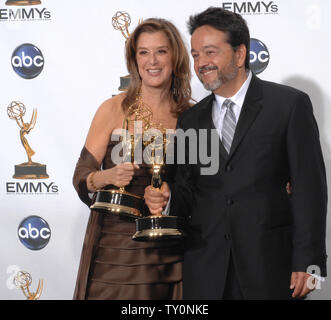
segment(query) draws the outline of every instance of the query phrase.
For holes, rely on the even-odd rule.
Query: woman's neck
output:
[[[153,109],[157,108],[170,107],[171,103],[170,88],[161,88],[149,87],[142,85],[141,92],[141,97],[143,101]]]

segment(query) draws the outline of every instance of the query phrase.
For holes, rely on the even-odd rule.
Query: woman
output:
[[[139,24],[126,43],[126,57],[127,67],[131,77],[130,85],[127,91],[106,101],[99,107],[93,120],[83,149],[77,164],[73,179],[74,185],[81,200],[89,206],[93,203],[88,194],[105,187],[124,187],[129,192],[143,196],[145,187],[151,183],[150,167],[146,163],[138,164],[126,163],[115,165],[111,158],[111,151],[116,143],[110,140],[113,131],[121,128],[130,107],[139,101],[152,111],[152,123],[159,124],[168,129],[175,129],[178,114],[190,107],[190,99],[191,95],[189,57],[184,44],[176,27],[171,23],[162,19],[149,19]],[[114,214],[102,214],[92,211],[87,227],[76,286],[74,299],[180,299],[182,288],[181,280],[182,254],[180,247],[177,242],[135,242],[131,238],[135,231],[135,222],[133,218],[124,218]],[[170,172],[166,179],[172,178]],[[132,127],[128,129],[132,132]]]

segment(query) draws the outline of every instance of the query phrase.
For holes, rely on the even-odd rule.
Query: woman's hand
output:
[[[135,170],[139,169],[139,165],[132,163],[121,163],[110,169],[103,170],[103,174],[106,185],[110,184],[114,185],[118,187],[123,187],[129,184],[133,177],[135,172]]]
[[[87,186],[90,191],[94,192],[100,189],[109,184],[114,185],[118,187],[123,187],[129,184],[133,177],[135,170],[139,169],[139,165],[132,163],[121,163],[112,168],[90,173],[87,179]]]

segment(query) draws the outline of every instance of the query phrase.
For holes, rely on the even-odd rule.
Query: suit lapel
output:
[[[239,146],[242,140],[253,123],[256,118],[262,107],[261,101],[262,99],[262,87],[259,79],[253,74],[250,85],[247,92],[238,121],[235,132],[228,159],[229,160],[235,152]]]

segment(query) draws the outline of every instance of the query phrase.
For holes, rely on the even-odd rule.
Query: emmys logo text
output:
[[[228,10],[229,10],[242,15],[252,15],[273,14],[278,14],[278,5],[274,2],[276,1],[246,1],[238,3],[239,2],[231,1],[225,1],[227,2],[222,2],[222,8]]]
[[[57,195],[59,190],[58,186],[53,182],[6,182],[6,190],[7,194],[18,195],[34,195],[32,194],[38,195],[45,194],[49,195],[51,194],[55,194]]]
[[[36,8],[25,9],[23,8],[19,8],[15,9],[0,9],[0,21],[24,21],[45,20],[49,20],[51,19],[51,15],[50,11],[45,8],[40,9]]]
[[[50,239],[51,235],[51,231],[49,226],[47,222],[42,218],[38,216],[29,216],[22,221],[19,226],[18,231],[18,235],[19,239],[24,246],[31,250],[39,250],[44,248],[48,243]]]
[[[43,69],[44,65],[44,58],[39,48],[32,44],[26,43],[17,47],[12,54],[11,63],[14,70],[19,76],[25,79],[32,79],[36,77],[40,74]]]
[[[250,67],[253,73],[255,74],[259,74],[263,72],[267,67],[270,59],[269,51],[264,43],[257,39],[251,38],[250,41]]]
[[[41,1],[22,1],[8,1],[4,4],[6,4],[6,8],[0,8],[0,21],[8,21],[6,22],[15,21],[40,21],[51,20],[51,12],[46,8],[34,7],[30,8],[26,6],[32,6],[41,4]],[[24,6],[24,8],[21,7]]]

